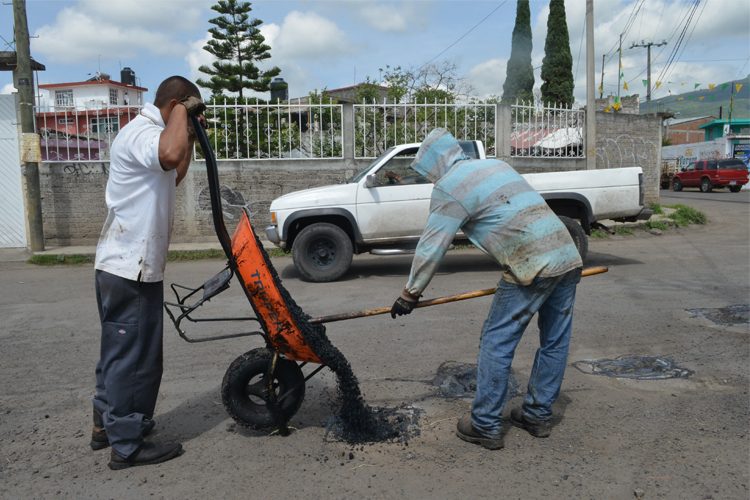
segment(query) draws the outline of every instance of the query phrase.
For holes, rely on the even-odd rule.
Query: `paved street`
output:
[[[107,468],[109,451],[92,452],[88,447],[93,370],[98,350],[98,326],[91,267],[36,267],[20,262],[0,262],[0,461],[0,497],[142,498],[151,495],[168,498],[605,498],[746,499],[750,493],[748,385],[750,380],[747,310],[750,292],[750,191],[703,193],[692,190],[678,193],[662,191],[662,205],[684,203],[707,213],[709,225],[667,230],[660,236],[644,233],[591,241],[587,265],[609,265],[609,273],[583,279],[579,287],[570,363],[555,411],[559,421],[548,439],[535,439],[519,429],[510,429],[504,450],[491,452],[456,439],[455,420],[469,410],[470,398],[445,398],[431,382],[446,361],[475,363],[480,329],[490,303],[489,297],[428,308],[396,320],[381,316],[329,324],[328,335],[350,361],[370,405],[413,408],[419,415],[419,434],[405,442],[350,446],[326,435],[335,389],[334,377],[326,370],[307,383],[305,401],[290,424],[296,429],[288,438],[241,429],[225,414],[218,391],[225,370],[234,358],[261,342],[242,339],[187,345],[165,324],[165,370],[156,417],[156,437],[182,439],[186,452],[182,457],[161,465],[114,472]],[[288,257],[273,260],[291,295],[309,315],[316,316],[390,305],[407,279],[410,257],[358,256],[348,277],[338,283],[312,284],[300,282]],[[495,286],[498,275],[493,264],[476,250],[453,251],[425,294],[426,298]],[[632,380],[588,374],[571,365],[577,362],[625,355],[666,357],[692,374],[688,377],[664,380]],[[222,261],[170,263],[166,281],[197,285],[222,268]],[[525,387],[534,353],[537,330],[532,325],[519,346],[513,369],[520,386]],[[245,315],[250,306],[236,285],[209,304],[216,315]],[[197,335],[230,330],[213,325],[191,329]],[[517,395],[505,410],[521,403]]]

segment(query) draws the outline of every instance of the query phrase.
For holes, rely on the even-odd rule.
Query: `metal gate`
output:
[[[24,215],[24,203],[23,199],[16,112],[16,95],[0,95],[0,248],[26,247],[26,235]]]

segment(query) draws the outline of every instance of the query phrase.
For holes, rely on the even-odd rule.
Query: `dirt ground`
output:
[[[0,497],[156,498],[604,498],[747,499],[750,495],[749,381],[750,373],[747,313],[750,290],[749,209],[747,193],[692,193],[662,203],[687,202],[709,215],[709,226],[592,240],[587,265],[609,265],[610,273],[583,279],[579,287],[572,346],[563,391],[555,407],[557,425],[548,439],[538,439],[512,427],[503,450],[491,451],[461,441],[453,435],[457,419],[468,411],[471,398],[444,397],[433,381],[443,362],[475,363],[479,333],[491,299],[483,298],[421,310],[396,320],[383,316],[329,324],[328,335],[349,359],[370,405],[402,407],[418,414],[417,434],[405,442],[348,445],[327,434],[336,381],[326,370],[307,382],[305,402],[290,423],[295,429],[289,437],[241,429],[225,414],[218,390],[224,373],[233,359],[262,342],[251,338],[187,345],[165,324],[165,371],[157,410],[155,439],[179,439],[184,443],[185,455],[161,465],[114,471],[108,470],[109,450],[93,452],[89,449],[90,407],[99,335],[91,266],[37,267],[20,262],[0,262]],[[312,316],[390,305],[407,278],[410,258],[359,256],[346,279],[325,285],[300,282],[288,257],[273,260],[294,299]],[[692,372],[689,377],[664,380],[631,380],[583,373],[572,363],[623,355],[661,356]],[[477,251],[452,252],[424,298],[495,286],[498,275],[493,264]],[[222,268],[221,260],[169,264],[166,281],[197,285]],[[526,386],[538,332],[532,324],[518,348],[513,369],[521,388]],[[250,308],[236,285],[209,304],[214,314],[244,314]],[[235,329],[197,326],[190,330],[197,335]],[[739,314],[709,314],[738,304]],[[522,400],[516,395],[505,409],[506,414]],[[711,309],[702,315],[687,310],[698,308]]]

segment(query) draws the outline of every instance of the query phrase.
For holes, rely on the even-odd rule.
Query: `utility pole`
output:
[[[620,103],[620,91],[622,72],[622,32],[619,37],[618,56],[618,77],[617,98],[617,102]]]
[[[41,156],[39,136],[34,132],[34,88],[25,0],[13,0],[14,24],[17,67],[14,72],[14,83],[19,95],[19,114],[21,125],[21,165],[24,184],[28,239],[28,248],[34,252],[44,250],[44,242],[39,173],[39,163]]]
[[[664,39],[662,42],[658,43],[641,41],[641,44],[632,44],[630,48],[641,47],[647,48],[647,102],[651,100],[651,47],[654,46],[658,47],[668,44]]]
[[[600,93],[599,98],[602,99],[603,97],[603,88],[604,70],[605,60],[606,54],[602,54],[602,59],[601,76],[600,85],[599,90],[600,88]]]
[[[596,168],[596,111],[594,45],[594,23],[593,0],[586,0],[586,74],[587,103],[586,108],[586,168],[592,170]]]

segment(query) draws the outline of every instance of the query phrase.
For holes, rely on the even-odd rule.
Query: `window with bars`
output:
[[[89,132],[93,134],[116,134],[119,130],[119,121],[117,116],[113,116],[109,117],[95,117],[90,119],[89,126]]]
[[[118,90],[115,88],[110,88],[109,91],[109,104],[112,105],[117,105],[118,103]]]
[[[73,93],[72,89],[68,90],[55,90],[55,103],[56,107],[74,107]]]

